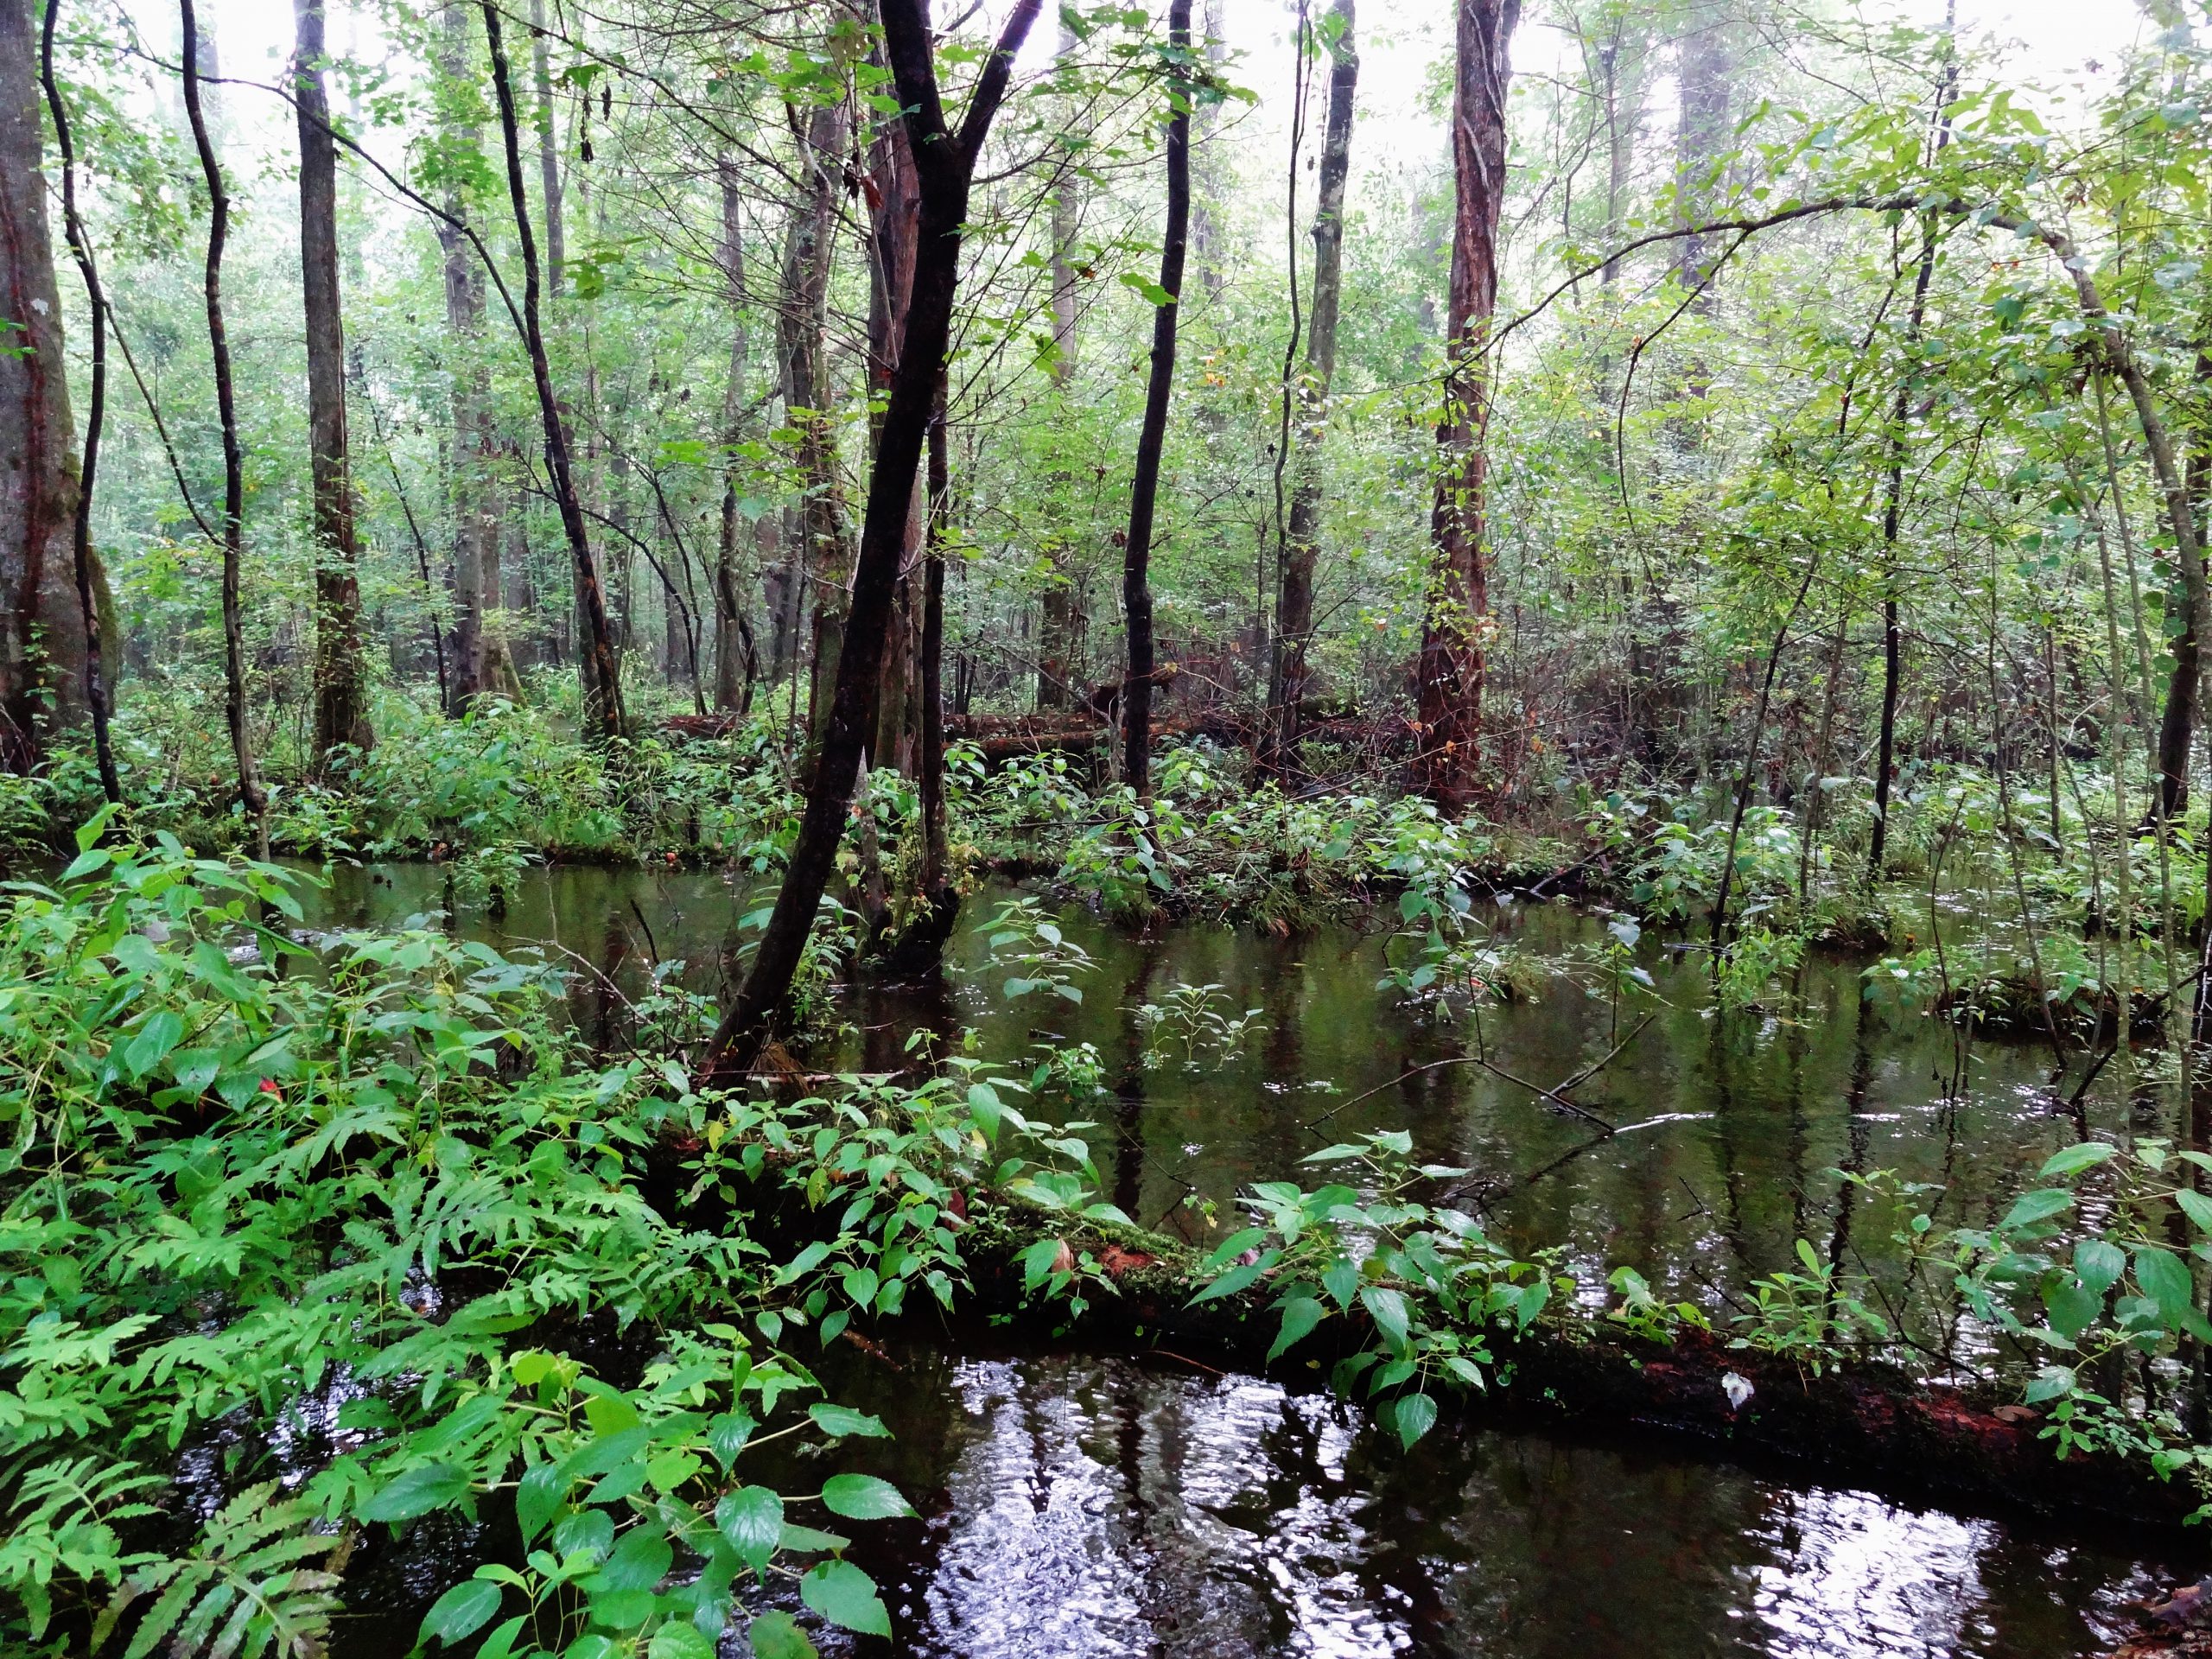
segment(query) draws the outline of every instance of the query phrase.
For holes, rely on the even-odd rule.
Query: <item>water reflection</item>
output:
[[[1106,1093],[1085,1108],[1098,1166],[1116,1203],[1141,1222],[1204,1239],[1236,1223],[1236,1198],[1251,1180],[1281,1179],[1329,1141],[1373,1129],[1409,1128],[1422,1158],[1473,1168],[1469,1196],[1515,1248],[1562,1245],[1588,1286],[1624,1264],[1644,1272],[1664,1294],[1707,1300],[1792,1262],[1797,1238],[1900,1292],[1892,1235],[1904,1217],[1828,1173],[1885,1171],[1947,1188],[1946,1218],[1986,1225],[2046,1156],[2082,1130],[2048,1079],[2049,1053],[2031,1046],[1963,1042],[1946,1024],[1870,1013],[1859,998],[1859,960],[1815,954],[1798,972],[1792,1015],[1713,1014],[1699,966],[1648,931],[1640,957],[1659,988],[1650,1024],[1576,1096],[1600,1117],[1633,1130],[1607,1138],[1522,1087],[1469,1065],[1424,1067],[1467,1052],[1471,1029],[1425,1023],[1378,984],[1386,929],[1326,928],[1292,938],[1193,924],[1135,938],[1071,910],[1063,925],[1096,960],[1081,1006],[1007,1007],[979,930],[999,893],[975,895],[944,978],[915,987],[863,982],[849,1002],[855,1035],[837,1063],[881,1070],[906,1065],[908,1032],[970,1027],[983,1055],[1018,1061],[1040,1047],[1096,1046]],[[536,944],[578,969],[577,1015],[594,1035],[613,1034],[651,961],[682,958],[692,987],[711,994],[727,983],[736,953],[734,920],[749,902],[733,878],[705,872],[559,868],[531,872],[500,924],[474,917],[465,925],[510,949]],[[1602,1058],[1638,1019],[1588,973],[1551,977],[1533,999],[1482,1012],[1488,1056],[1517,1077],[1553,1084]],[[1231,1055],[1147,1068],[1136,1008],[1180,985],[1218,984],[1230,1009],[1261,1008],[1264,1023]],[[434,866],[339,870],[324,904],[337,920],[385,925],[439,906],[443,882]],[[1497,906],[1491,926],[1529,961],[1567,962],[1599,938],[1597,923],[1562,905]],[[2131,1130],[2115,1067],[2086,1098],[2087,1128],[2107,1135]]]
[[[2050,1657],[2096,1651],[2123,1603],[2148,1592],[2151,1577],[2126,1555],[2024,1537],[1997,1522],[1895,1507],[1862,1493],[1783,1486],[1738,1471],[1504,1433],[1437,1434],[1411,1458],[1373,1437],[1327,1399],[1245,1378],[1174,1377],[1121,1360],[1077,1357],[951,1358],[910,1352],[900,1373],[842,1377],[841,1390],[882,1412],[899,1436],[874,1466],[905,1484],[928,1519],[903,1541],[873,1539],[867,1563],[885,1585],[905,1654],[968,1659],[1020,1656],[1494,1656],[1497,1659],[1666,1659],[1719,1654],[1822,1659]]]

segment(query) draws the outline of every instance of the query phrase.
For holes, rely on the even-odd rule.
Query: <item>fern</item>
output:
[[[239,1492],[210,1520],[190,1555],[160,1559],[136,1571],[114,1596],[96,1624],[91,1646],[99,1652],[130,1606],[150,1593],[158,1596],[137,1625],[124,1659],[144,1659],[165,1642],[168,1659],[257,1659],[272,1652],[284,1659],[321,1659],[333,1612],[338,1609],[339,1559],[348,1541],[311,1530],[315,1516],[308,1505],[279,1496],[273,1480]],[[327,1558],[320,1568],[300,1564],[316,1554]]]

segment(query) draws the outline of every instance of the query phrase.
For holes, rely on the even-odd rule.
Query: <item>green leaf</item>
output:
[[[408,1470],[365,1503],[361,1514],[364,1521],[390,1522],[410,1520],[461,1502],[469,1494],[469,1480],[465,1472],[449,1465],[432,1464]]]
[[[2024,1193],[2015,1202],[2000,1224],[2001,1229],[2011,1230],[2027,1227],[2044,1222],[2071,1208],[2075,1201],[2074,1195],[2065,1189],[2042,1189]]]
[[[915,1511],[890,1482],[865,1474],[849,1473],[835,1476],[825,1483],[821,1499],[831,1512],[847,1518],[860,1520],[887,1519],[915,1515]]]
[[[779,1495],[765,1487],[748,1485],[720,1499],[715,1512],[715,1525],[734,1551],[757,1573],[764,1569],[775,1549],[783,1527],[783,1503]]]
[[[2081,1241],[2075,1248],[2075,1272],[2083,1287],[2100,1297],[2117,1282],[2126,1266],[2126,1258],[2120,1248],[2101,1238]]]
[[[2183,1188],[2174,1193],[2176,1202],[2191,1223],[2200,1231],[2212,1233],[2212,1201],[2203,1194],[2190,1189]]]
[[[689,1622],[676,1621],[665,1624],[655,1633],[648,1649],[649,1659],[715,1659],[715,1645],[710,1638]]]
[[[889,1637],[891,1630],[887,1612],[869,1576],[858,1567],[840,1559],[818,1563],[801,1580],[800,1591],[803,1602],[834,1625],[860,1633]]]
[[[422,1624],[417,1641],[427,1642],[434,1639],[448,1643],[458,1643],[479,1630],[496,1615],[503,1600],[501,1586],[486,1580],[472,1579],[453,1586],[430,1607]]]
[[[1159,283],[1136,272],[1125,272],[1119,278],[1120,283],[1142,296],[1147,302],[1155,307],[1163,307],[1175,302],[1176,296]]]
[[[1395,1402],[1395,1425],[1404,1448],[1408,1449],[1433,1427],[1438,1416],[1437,1402],[1427,1394],[1415,1394],[1403,1396]]]
[[[668,1539],[654,1525],[638,1525],[623,1535],[596,1578],[597,1587],[612,1592],[650,1591],[666,1577],[672,1565],[673,1553]]]
[[[817,1427],[830,1436],[856,1436],[872,1438],[890,1438],[890,1433],[878,1417],[830,1402],[817,1402],[810,1407],[810,1415]]]
[[[124,1046],[123,1061],[134,1080],[143,1077],[167,1056],[181,1039],[184,1030],[182,1018],[172,1009],[160,1009],[149,1015],[137,1033]]]
[[[1376,1325],[1395,1347],[1403,1347],[1408,1342],[1409,1315],[1403,1294],[1395,1289],[1370,1287],[1360,1291],[1360,1299]]]
[[[2180,1257],[2165,1249],[2152,1246],[2139,1246],[2134,1252],[2135,1279],[2143,1294],[2156,1302],[2169,1325],[2177,1324],[2193,1304],[2194,1288],[2191,1272]]]
[[[533,1466],[524,1476],[518,1489],[516,1502],[517,1519],[523,1542],[527,1545],[553,1519],[564,1500],[569,1480],[555,1462],[544,1462]]]
[[[2040,1178],[2050,1179],[2074,1174],[2106,1161],[2114,1155],[2116,1148],[2109,1143],[2096,1141],[2082,1141],[2063,1148],[2046,1160],[2040,1172]]]
[[[1326,1311],[1323,1304],[1313,1297],[1295,1297],[1283,1304],[1281,1323],[1277,1338],[1266,1356],[1268,1361],[1272,1362],[1310,1333],[1322,1319]]]
[[[818,1659],[817,1649],[789,1614],[780,1611],[768,1611],[754,1616],[748,1629],[748,1640],[755,1659]]]

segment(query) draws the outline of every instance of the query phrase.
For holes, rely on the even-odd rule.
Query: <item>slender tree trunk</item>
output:
[[[1341,25],[1330,46],[1333,60],[1313,234],[1315,253],[1312,307],[1304,370],[1297,389],[1298,422],[1294,435],[1294,480],[1280,573],[1264,770],[1281,779],[1296,770],[1301,706],[1307,694],[1322,486],[1320,446],[1325,432],[1336,356],[1342,279],[1343,213],[1358,70],[1354,33],[1354,0],[1334,0],[1331,14]]]
[[[1055,524],[1042,550],[1047,569],[1041,600],[1035,704],[1039,712],[1065,709],[1073,702],[1073,664],[1079,620],[1070,540],[1064,524]],[[1078,341],[1079,289],[1075,262],[1080,217],[1073,146],[1061,156],[1052,200],[1051,267],[1053,354],[1049,374],[1055,390],[1065,397],[1076,372]],[[1065,65],[1078,46],[1075,31],[1062,21],[1058,54]],[[1064,487],[1071,474],[1064,467],[1055,473],[1054,484]]]
[[[757,655],[741,592],[740,548],[743,522],[739,486],[741,472],[737,449],[741,440],[749,337],[747,321],[740,171],[734,157],[726,153],[718,159],[717,174],[721,192],[722,238],[720,255],[730,318],[731,342],[722,410],[723,488],[714,584],[715,633],[714,702],[718,710],[735,713],[749,709],[753,685],[760,672]]]
[[[546,276],[557,296],[564,279],[565,251],[563,190],[550,62],[550,41],[546,28],[544,0],[531,0],[531,16],[533,87],[536,101],[534,123],[545,226]]]
[[[1508,142],[1505,123],[1510,41],[1520,13],[1519,0],[1459,0],[1453,132],[1456,204],[1451,269],[1445,415],[1439,429],[1440,471],[1433,521],[1434,551],[1417,674],[1419,745],[1414,762],[1414,787],[1448,810],[1459,811],[1470,803],[1479,772],[1481,720],[1488,616],[1484,513],[1491,367],[1486,359],[1487,335],[1497,289],[1497,235],[1503,200]]]
[[[1873,815],[1867,866],[1868,881],[1878,881],[1884,875],[1896,763],[1896,723],[1902,676],[1902,622],[1896,550],[1902,527],[1903,481],[1907,445],[1905,425],[1911,409],[1913,374],[1938,251],[1935,216],[1926,214],[1904,339],[1904,360],[1892,404],[1882,536],[1885,578],[1882,611],[1884,648],[1877,747]],[[1935,93],[1931,125],[1933,149],[1939,154],[1948,144],[1949,125],[1944,113],[1955,85],[1955,64],[1948,60]]]
[[[588,738],[611,742],[622,735],[624,723],[619,671],[606,602],[572,472],[567,426],[553,389],[541,321],[541,275],[525,188],[515,101],[495,0],[485,0],[481,7],[489,44],[495,93],[504,143],[509,190],[524,270],[524,329],[543,431],[547,469],[570,552],[584,630],[578,652],[593,659],[584,723]]]
[[[1141,799],[1150,798],[1151,703],[1155,670],[1154,620],[1149,567],[1164,443],[1176,360],[1178,324],[1189,232],[1192,90],[1185,63],[1190,45],[1191,0],[1170,0],[1168,14],[1170,115],[1166,147],[1167,198],[1160,283],[1166,298],[1155,309],[1147,397],[1137,448],[1124,562],[1123,590],[1128,659],[1122,696],[1125,781]]]
[[[110,734],[111,628],[101,601],[108,598],[105,575],[92,541],[91,522],[105,415],[107,362],[105,298],[92,252],[78,207],[73,141],[66,108],[54,70],[54,30],[63,0],[48,0],[41,39],[41,73],[60,160],[66,236],[86,291],[91,351],[91,367],[86,432],[73,528],[73,571],[86,645],[82,682],[94,733],[96,761],[107,800],[119,805],[124,800]]]
[[[183,46],[181,54],[184,101],[210,199],[210,223],[204,271],[204,294],[224,461],[225,488],[222,527],[221,608],[225,643],[226,715],[233,749],[239,800],[255,830],[258,853],[268,856],[267,800],[257,777],[248,726],[240,605],[243,549],[244,466],[236,406],[235,386],[221,288],[221,269],[227,237],[229,200],[223,172],[210,137],[202,104],[200,80],[201,56],[194,0],[180,0]]]
[[[945,391],[941,376],[929,433],[926,466],[929,522],[925,561],[920,674],[921,715],[919,800],[925,836],[919,887],[922,901],[940,912],[957,911],[960,897],[951,885],[945,791],[943,677],[944,551],[950,517],[949,441]],[[937,938],[939,950],[951,922],[949,913]]]
[[[438,226],[451,360],[453,580],[456,611],[450,713],[459,715],[493,682],[487,677],[487,613],[497,612],[498,524],[491,502],[489,474],[494,450],[488,369],[480,357],[485,300],[484,276],[457,225],[442,219]],[[461,111],[473,105],[476,89],[470,82],[467,16],[460,0],[449,0],[445,11],[440,67],[448,115],[442,137],[451,152],[447,163],[457,178],[461,164],[478,153],[478,133]],[[458,182],[448,185],[444,207],[452,219],[464,219],[467,204]]]
[[[1685,223],[1695,224],[1711,216],[1705,210],[1715,194],[1716,175],[1731,138],[1730,82],[1734,68],[1723,10],[1717,8],[1699,13],[1680,43],[1678,120],[1676,141],[1676,189]],[[1675,278],[1683,289],[1700,292],[1699,308],[1709,308],[1714,253],[1708,237],[1694,231],[1675,241]]]
[[[1200,173],[1200,185],[1194,192],[1191,219],[1190,252],[1196,264],[1199,282],[1211,298],[1219,300],[1226,283],[1223,238],[1214,207],[1222,188],[1221,168],[1215,158],[1212,137],[1223,105],[1210,100],[1193,114],[1192,158]],[[1229,59],[1221,0],[1204,0],[1201,23],[1205,36],[1204,48],[1210,73],[1218,73]]]
[[[2154,809],[2170,823],[2179,823],[2186,807],[2191,757],[2195,741],[2202,670],[2198,637],[2192,619],[2170,645],[2173,664],[2160,721],[2158,751],[2159,805]],[[2212,499],[2212,430],[2200,423],[2192,439],[2184,468],[2184,493],[2196,518],[2199,545],[2212,533],[2212,513],[2206,510]],[[2212,345],[2199,343],[2195,368],[2196,387],[2201,400],[2212,388]]]
[[[835,425],[825,406],[830,396],[823,346],[834,251],[835,208],[849,133],[842,104],[818,106],[810,114],[798,157],[805,189],[787,222],[781,276],[784,301],[778,324],[786,423],[800,433],[795,457],[804,493],[791,555],[793,605],[802,605],[809,585],[813,592],[814,665],[810,696],[810,732],[816,743],[829,714],[845,622],[851,568],[845,509],[839,478]]]
[[[1615,13],[1608,22],[1611,32],[1599,54],[1607,165],[1605,207],[1605,245],[1614,247],[1621,241],[1633,181],[1634,149],[1643,118],[1644,90],[1638,66],[1624,66],[1622,58],[1627,20],[1625,13]],[[1601,269],[1600,280],[1608,289],[1618,284],[1622,263],[1618,257],[1608,259]]]
[[[974,164],[1011,76],[1014,56],[1035,20],[1042,0],[1019,0],[980,76],[965,118],[957,134],[945,130],[938,89],[927,15],[920,0],[880,0],[885,45],[921,181],[921,221],[911,304],[899,361],[876,449],[853,587],[850,618],[801,825],[782,887],[742,989],[715,1035],[711,1071],[723,1078],[747,1071],[785,1007],[793,979],[832,873],[866,746],[875,725],[878,671],[924,444],[944,367]]]
[[[328,766],[335,751],[348,745],[365,750],[375,742],[366,705],[358,551],[351,478],[336,222],[336,162],[323,67],[326,58],[323,0],[296,0],[296,48],[293,73],[301,154],[300,208],[312,491],[312,550],[315,564],[315,720],[311,766],[319,772]]]

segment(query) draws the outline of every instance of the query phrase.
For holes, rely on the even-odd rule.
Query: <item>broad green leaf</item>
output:
[[[2075,1201],[2074,1194],[2069,1191],[2054,1188],[2032,1191],[2021,1195],[2008,1211],[1999,1225],[2006,1230],[2040,1224],[2071,1208]]]
[[[788,1613],[779,1611],[771,1611],[754,1615],[748,1630],[748,1642],[755,1659],[818,1659],[817,1648]]]
[[[887,1612],[869,1576],[858,1567],[840,1559],[817,1563],[800,1581],[800,1594],[804,1604],[830,1623],[846,1630],[887,1637],[892,1634]]]
[[[486,1580],[473,1578],[451,1586],[429,1609],[421,1625],[417,1641],[427,1642],[434,1639],[448,1643],[458,1643],[479,1630],[498,1613],[502,1599],[501,1586]]]
[[[1376,1325],[1395,1347],[1403,1347],[1408,1341],[1409,1314],[1403,1295],[1396,1290],[1384,1287],[1370,1287],[1360,1290],[1360,1300]]]
[[[916,1513],[891,1483],[866,1474],[849,1473],[833,1477],[824,1484],[821,1500],[832,1513],[849,1519],[873,1520],[912,1516]]]
[[[741,1559],[757,1572],[764,1569],[777,1547],[783,1524],[783,1502],[778,1494],[764,1486],[748,1485],[719,1500],[714,1515],[718,1529]]]
[[[545,1462],[532,1466],[523,1478],[518,1488],[516,1502],[517,1518],[523,1542],[527,1544],[551,1522],[564,1500],[569,1480],[555,1462]]]
[[[1323,1304],[1313,1297],[1296,1297],[1282,1306],[1282,1317],[1278,1336],[1265,1357],[1271,1363],[1310,1333],[1322,1319],[1326,1311]]]
[[[2134,1252],[2135,1279],[2143,1294],[2155,1302],[2169,1324],[2177,1324],[2193,1302],[2194,1287],[2190,1271],[2182,1259],[2171,1252],[2154,1246],[2139,1246]]]
[[[2109,1143],[2091,1141],[2076,1143],[2063,1148],[2046,1160],[2040,1171],[2041,1179],[2050,1179],[2074,1174],[2107,1161],[2115,1154],[2116,1148]]]
[[[831,1436],[857,1436],[873,1438],[889,1438],[890,1433],[878,1417],[830,1402],[817,1402],[809,1407],[810,1415],[817,1427]]]
[[[1435,1400],[1426,1393],[1403,1395],[1395,1402],[1394,1422],[1403,1447],[1408,1449],[1432,1428],[1437,1420],[1438,1407]]]
[[[469,1494],[470,1484],[467,1474],[448,1464],[431,1464],[407,1471],[372,1497],[360,1511],[364,1521],[395,1522],[413,1519],[461,1502]]]

